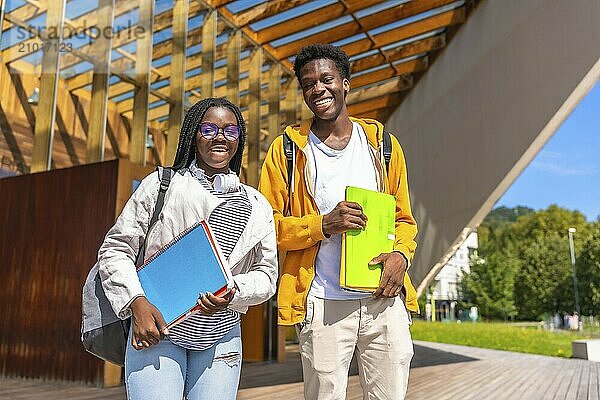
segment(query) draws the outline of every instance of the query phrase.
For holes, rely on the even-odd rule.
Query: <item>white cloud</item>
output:
[[[531,166],[534,170],[550,173],[559,176],[588,176],[596,174],[596,167],[589,165],[576,164],[576,160],[571,160],[563,154],[559,152],[542,150],[534,160],[532,161]]]

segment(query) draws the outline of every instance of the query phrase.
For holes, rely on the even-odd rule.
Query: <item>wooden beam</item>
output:
[[[91,81],[91,73],[83,73],[66,80],[70,91],[89,85]],[[153,82],[171,76],[171,65],[170,63],[157,68],[152,68],[151,71],[153,72],[152,79]],[[186,63],[186,68],[188,71],[196,68],[201,67],[201,62],[202,54],[198,53],[187,58]],[[124,85],[121,83],[117,83],[111,86],[111,92],[110,96],[116,96],[124,93],[131,89],[124,89],[118,85]],[[121,59],[113,61],[113,68],[125,61],[125,57],[121,58]],[[190,42],[192,36],[188,32],[187,43],[188,47],[194,44]],[[217,48],[217,54],[219,54],[219,48]],[[157,47],[162,45],[160,43]],[[168,47],[171,49],[172,52],[172,47]],[[197,36],[200,37],[199,33]],[[119,49],[118,51],[123,51]]]
[[[280,63],[273,63],[269,72],[269,81],[268,85],[269,89],[268,98],[269,103],[268,126],[268,136],[264,145],[268,147],[271,143],[281,132],[280,100],[281,94],[281,76],[282,72]]]
[[[446,43],[445,34],[442,34],[413,42],[391,49],[384,51],[387,56],[387,61],[380,52],[379,53],[356,60],[350,64],[352,73],[356,73],[362,71],[390,62],[401,60],[401,59],[437,50],[444,47]]]
[[[355,12],[383,2],[382,0],[346,0],[346,6],[340,2],[319,8],[313,11],[281,22],[258,31],[257,36],[259,43],[264,44],[275,40],[322,24],[346,15],[350,12]],[[335,40],[328,40],[322,43],[329,43]],[[328,30],[329,34],[334,34],[333,30]]]
[[[173,49],[172,44],[172,40],[166,40],[153,47],[153,52],[152,59],[156,60],[172,54]],[[83,73],[68,80],[70,90],[74,90],[81,87],[87,86],[91,81],[91,75],[88,73]],[[153,68],[152,82],[171,76],[170,67],[170,63],[158,68]],[[190,47],[201,43],[202,31],[202,27],[188,31],[187,46]],[[201,67],[202,52],[189,57],[186,62],[187,71],[195,68]],[[110,96],[115,96],[127,92],[129,88],[124,89],[119,86],[121,82],[111,86],[111,92]],[[225,45],[221,44],[216,49],[216,56],[226,55]],[[191,10],[199,6],[197,2],[190,3],[190,10],[189,17],[193,17]],[[219,20],[217,22],[217,32],[221,32],[225,24]],[[115,60],[115,63],[122,62],[122,60]],[[155,27],[160,24],[154,23]],[[118,43],[113,46],[117,47]],[[159,14],[164,15],[165,13]]]
[[[250,27],[246,26],[241,28],[246,38],[251,44],[253,46],[261,46],[265,55],[269,58],[277,60],[275,49],[270,45],[265,44],[263,45],[259,44],[257,33],[253,31]],[[236,16],[225,7],[221,7],[219,11],[222,20],[234,28],[238,28],[234,21]],[[290,60],[283,60],[279,59],[283,66],[286,73],[291,73],[293,69]],[[215,0],[196,0],[208,7],[215,8],[213,5]]]
[[[186,56],[186,45],[188,21],[189,0],[175,0],[173,11],[173,53],[171,61],[170,90],[170,97],[173,102],[169,106],[169,125],[167,139],[166,151],[163,158],[166,165],[172,165],[175,157],[181,128],[184,116],[185,86]]]
[[[201,94],[203,98],[214,97],[214,90],[215,78],[214,67],[215,57],[216,37],[217,15],[217,11],[211,9],[205,16],[202,28],[202,77]]]
[[[406,18],[412,17],[446,4],[452,3],[455,0],[420,0],[401,4],[391,9],[384,10],[378,13],[370,15],[360,19],[360,26],[355,20],[335,27],[303,38],[277,48],[277,56],[281,59],[289,57],[295,54],[303,47],[312,43],[331,43],[357,34],[366,32]],[[400,37],[390,42],[391,43],[402,40]],[[415,23],[412,23],[404,26],[409,26]],[[372,35],[375,38],[380,35]],[[368,38],[362,40],[371,41]],[[379,47],[381,46],[377,41]]]
[[[91,73],[84,73],[68,80],[70,90],[74,90],[88,85],[91,81]],[[172,52],[171,41],[166,41],[157,45],[153,50],[153,60],[169,54]],[[120,95],[132,89],[126,84],[120,82],[111,86],[110,97]],[[186,65],[188,71],[202,66],[202,54],[194,55],[188,58]],[[196,44],[201,43],[201,28],[188,32],[188,47]],[[170,63],[156,69],[155,78],[170,76]],[[216,70],[215,80],[225,79],[227,67],[226,66]],[[220,55],[226,56],[226,48],[227,44],[221,44],[216,49],[217,58]],[[289,74],[291,72],[291,65],[287,60],[282,63]],[[221,17],[218,22],[218,26],[217,31],[220,31],[220,26],[224,24]],[[199,2],[193,2],[190,6],[190,11],[194,6]],[[218,11],[223,14],[227,9]],[[231,13],[224,13],[231,16]],[[155,27],[159,24],[155,23]],[[65,65],[63,59],[63,66]]]
[[[137,60],[137,57],[134,55],[126,51],[121,48],[116,48],[114,51],[119,54],[123,56],[123,58],[124,58],[133,62],[134,64]],[[150,74],[155,74],[158,78],[159,76],[158,69],[152,66],[150,68]],[[116,61],[124,62],[122,61],[124,60],[120,59]]]
[[[301,121],[302,121],[313,118],[313,114],[312,112],[307,105],[304,100],[302,89],[300,87],[298,88],[299,92],[299,96],[297,97],[299,105],[300,111],[300,117]]]
[[[404,75],[389,80],[382,84],[372,86],[365,88],[351,90],[346,99],[348,105],[358,103],[379,97],[411,89],[413,84],[413,80],[410,76]]]
[[[351,79],[350,84],[351,88],[356,88],[391,78],[391,77],[423,71],[428,67],[428,57],[422,57],[417,59],[416,59],[394,65],[394,68],[387,67],[373,72],[367,73]]]
[[[239,27],[242,27],[267,18],[283,12],[309,2],[310,0],[271,0],[254,6],[251,8],[236,15],[233,22]]]
[[[240,97],[239,81],[240,71],[240,58],[242,38],[242,32],[239,30],[235,30],[230,33],[230,35],[227,47],[227,98],[234,104],[239,105]]]
[[[360,77],[362,82],[359,81],[360,86],[356,86],[352,80],[351,85],[352,89],[348,98],[348,102],[355,101],[356,96],[362,97],[365,90],[373,92],[377,89],[371,86],[371,85],[377,82],[374,78],[380,78],[383,80],[396,76],[391,82],[387,82],[383,85],[381,90],[388,90],[392,92],[409,89],[412,85],[412,79],[408,76],[397,76],[394,71],[388,68],[386,72],[368,74],[364,77]],[[424,66],[425,61],[413,61],[404,64],[397,64],[401,74],[405,74],[411,72],[421,70]],[[304,111],[293,114],[301,119],[311,118],[312,114],[308,108],[303,104],[301,92],[296,94],[296,105]],[[118,103],[118,111],[128,117],[132,117],[133,99],[128,99]],[[154,108],[149,112],[149,121],[160,118],[168,113],[169,105],[165,105]],[[201,83],[201,76],[197,75],[186,79],[186,91],[193,87],[198,87]],[[215,89],[215,97],[229,97],[229,90],[225,85]],[[236,83],[236,90],[240,90],[244,91],[249,89],[250,79],[244,79]],[[249,105],[249,96],[242,96],[235,104],[244,107]],[[299,88],[295,76],[291,76],[291,83],[286,83],[286,88],[290,85],[298,92]],[[261,90],[261,97],[270,97],[270,91],[268,87]],[[262,73],[261,81],[264,82],[270,79],[269,71]],[[243,64],[244,70],[249,70],[248,57]],[[165,93],[169,90],[168,86],[157,90],[160,92]],[[287,97],[290,92],[286,89],[286,96]],[[376,94],[379,96],[386,93]],[[363,89],[362,86],[369,86]],[[377,97],[372,94],[371,97]],[[154,101],[159,99],[153,98]]]
[[[72,37],[98,24],[96,13],[93,11],[79,17],[72,21],[65,18],[65,24],[71,28],[64,31],[63,43],[67,44]],[[22,51],[23,46],[27,48],[35,43],[40,43],[36,39],[37,36],[25,40],[5,49],[2,53],[6,63],[14,62],[30,54]],[[66,52],[61,57],[62,61],[61,68],[67,68],[72,65],[81,61],[78,52]],[[126,13],[135,7],[136,2],[125,2],[121,1],[117,2],[114,14],[116,16]],[[27,20],[31,18],[27,16],[23,17],[22,13],[9,13],[11,19],[6,19],[14,25],[17,25],[15,21],[23,21],[28,24]],[[45,6],[40,6],[38,11],[45,11]],[[83,48],[93,49],[92,45],[88,45]],[[89,53],[84,51],[83,53],[87,55],[94,55]],[[70,61],[75,59],[75,62]],[[47,3],[52,0],[48,0]]]
[[[46,13],[48,6],[48,1],[42,3],[29,0],[22,6],[8,13],[9,18],[4,19],[0,26],[4,26],[2,30],[6,30],[20,25],[13,22],[12,18],[21,21],[28,21],[28,20]],[[13,61],[16,61],[23,57],[31,53],[31,51],[17,51],[20,49],[30,49],[34,42],[36,47],[40,45],[39,41],[36,40],[37,36],[35,36],[22,41],[18,40],[11,44],[2,51],[0,53],[0,61],[7,64]],[[6,4],[6,0],[2,0],[2,10],[4,11]],[[67,18],[63,18],[63,24],[67,25]],[[21,56],[15,59],[15,55]],[[63,33],[63,41],[64,37],[64,30]]]
[[[418,21],[387,31],[373,36],[377,47],[381,47],[429,32],[465,22],[466,16],[466,11],[464,7],[456,9],[452,10]],[[370,39],[362,39],[343,46],[342,49],[350,56],[356,55],[373,49],[375,46]]]
[[[260,129],[261,115],[260,111],[261,105],[261,72],[263,61],[262,47],[256,47],[253,51],[250,57],[249,96],[250,97],[248,109],[249,116],[247,130],[248,156],[247,184],[257,188],[259,178],[260,158]]]
[[[160,106],[150,109],[148,115],[148,121],[154,121],[165,116],[169,113],[169,104],[165,104]],[[263,104],[260,111],[261,117],[261,121],[263,119],[268,120],[269,108],[268,104]],[[247,95],[241,96],[239,105],[243,108],[249,106],[250,100],[250,96]],[[133,110],[129,110],[121,114],[127,118],[133,118]],[[264,98],[267,94],[264,89],[261,92],[261,98]],[[245,121],[249,118],[246,118],[248,112],[247,110],[242,113],[245,117]],[[164,130],[169,128],[166,122],[160,126],[164,126]],[[192,98],[192,103],[202,98],[198,96],[197,100]],[[267,129],[267,123],[260,125]],[[217,94],[215,97],[224,97]]]
[[[103,161],[104,157],[104,144],[107,115],[109,78],[110,74],[111,47],[112,39],[111,35],[100,34],[95,40],[94,43],[97,62],[94,67],[89,121],[90,121],[86,144],[87,149],[86,156],[86,161],[89,163]],[[98,28],[102,33],[105,28],[113,26],[114,16],[114,0],[99,0],[98,7]]]
[[[172,51],[172,40],[168,40],[157,44],[153,52],[153,60],[156,60],[166,56],[170,55]],[[188,31],[188,46],[193,46],[201,43],[202,37],[202,27]],[[217,35],[223,33],[228,27],[226,23],[218,19],[217,24],[215,30]]]
[[[2,37],[4,22],[4,17],[6,5],[6,0],[0,0],[2,2],[0,5],[0,45],[2,42]],[[0,51],[0,65],[4,64],[3,54],[4,53]]]
[[[71,19],[65,17],[63,22],[64,26],[63,35],[63,41],[66,41],[71,38],[79,34],[84,33],[89,29],[85,20],[83,26],[78,25],[75,21],[69,20]],[[45,11],[51,2],[47,0],[42,2],[38,0],[22,0],[29,5],[36,7],[39,11],[43,10]],[[85,15],[89,16],[94,15],[97,8],[88,11]]]
[[[46,40],[47,35],[43,33],[37,28],[27,25],[26,22],[15,19],[9,14],[5,16],[5,17],[15,24],[22,27],[36,37],[42,39],[42,41]],[[111,65],[111,74],[120,78],[125,83],[119,83],[122,84],[138,86],[142,85],[122,69],[117,68],[113,65]],[[61,58],[67,54],[74,54],[81,59],[89,62],[93,64],[97,63],[96,59],[86,54],[82,53],[77,49],[73,49],[68,53],[64,53]],[[150,89],[150,93],[159,98],[168,101],[168,96],[154,89]],[[24,63],[20,60],[11,62],[11,67],[16,66],[17,69],[24,70],[23,65]],[[93,72],[86,73],[86,77],[89,80],[87,84],[91,84],[93,79]],[[69,90],[74,90],[73,88],[69,87]]]
[[[159,122],[155,120],[167,114],[168,112],[167,104],[163,106],[157,107],[149,110],[149,120],[153,125],[152,126],[159,130],[163,131],[168,129],[168,121],[163,121]],[[261,127],[264,127],[266,133],[266,127],[268,123],[268,112],[269,114],[268,104],[263,104],[260,108]],[[247,108],[241,112],[244,120],[248,124],[250,114]],[[130,118],[132,115],[132,111],[130,111],[126,113],[125,112],[124,117]],[[248,96],[242,96],[242,101]],[[262,98],[262,92],[261,95]]]
[[[202,86],[203,80],[202,75],[198,74],[185,80],[186,91],[196,89]],[[125,113],[133,108],[133,99],[129,98],[121,101],[117,103],[118,107],[120,113]],[[214,89],[214,97],[226,97],[228,94],[228,89],[226,85],[224,85]],[[244,91],[249,89],[249,79],[248,78],[237,81],[239,91]],[[169,88],[165,86],[154,91],[164,97],[169,92]],[[247,69],[242,68],[242,70],[249,70],[249,58],[242,61],[242,67],[248,67]],[[263,72],[262,81],[266,82],[268,79],[268,72]],[[150,101],[151,102],[158,100],[158,97],[151,96]],[[226,72],[226,67],[220,71],[222,72]],[[269,91],[263,89],[263,93]],[[224,75],[221,79],[225,79]],[[220,80],[218,77],[216,80]]]
[[[85,31],[98,24],[96,12],[96,7],[88,12],[79,16],[74,20],[64,19],[64,24],[74,28],[63,31],[63,40],[69,39],[78,33]],[[51,1],[24,0],[26,4],[10,12],[11,16],[20,20],[28,21],[45,13],[48,9],[48,5]],[[137,8],[137,2],[117,2],[114,12],[114,16],[118,16]],[[11,26],[10,21],[4,21],[3,30],[8,30]]]
[[[37,115],[34,133],[34,143],[32,155],[31,172],[48,171],[51,167],[51,158],[56,108],[56,99],[58,83],[60,48],[62,41],[63,24],[65,13],[66,0],[57,0],[47,13],[46,24],[49,31],[53,29],[55,34],[49,36],[44,44],[45,47],[42,58],[42,63],[40,87],[40,95]]]
[[[137,43],[136,81],[141,84],[135,89],[134,100],[134,111],[129,153],[131,162],[135,164],[146,165],[146,142],[148,131],[148,105],[150,86],[150,81],[149,76],[150,72],[152,47],[154,5],[154,0],[140,0],[139,21],[138,26],[142,28]]]
[[[112,85],[110,89],[110,97],[118,96],[131,90],[131,87],[127,83],[119,82]],[[202,54],[196,54],[186,59],[186,72],[202,66]],[[69,89],[71,90],[88,85],[87,80],[90,78],[84,77],[79,78],[77,77],[69,82]],[[223,66],[215,70],[215,81],[223,80],[227,78],[227,66]],[[201,83],[195,84],[189,83],[189,80],[195,78],[199,83],[201,79],[201,75],[195,75],[197,76],[186,79],[186,90],[195,89],[201,87]],[[162,69],[168,66],[165,66],[158,68],[161,76],[170,76],[171,67],[169,63],[168,69]],[[241,66],[242,70],[247,69],[248,60],[247,58],[241,61]],[[187,46],[190,45],[188,36]]]
[[[57,34],[51,29],[49,30],[44,27],[36,27],[26,22],[15,17],[10,13],[5,15],[5,20],[10,22],[15,26],[29,33],[30,38],[20,42],[4,50],[2,54],[5,63],[14,64],[20,62],[22,58],[39,50],[43,52],[45,48],[42,43],[38,43],[40,38],[43,43],[48,42],[50,36],[54,36]],[[61,53],[73,54],[82,59],[91,63],[95,63],[95,59],[79,52],[79,50],[68,46],[63,36],[62,40]],[[10,56],[15,52],[20,54],[17,56]],[[60,58],[63,59],[64,55]]]
[[[113,39],[113,48],[118,48],[138,40],[140,32],[139,23],[128,27],[116,33]],[[152,28],[152,32],[158,32],[168,28],[172,25],[173,12],[172,8],[157,15],[156,14]],[[156,59],[172,53],[171,40],[167,40],[156,45],[152,50],[152,59]],[[63,61],[62,67],[67,68],[81,61],[75,57],[73,57],[69,54],[66,54]],[[194,16],[203,12],[201,5],[193,1],[190,5],[189,15]],[[189,36],[197,35],[197,42],[201,41],[200,40],[201,27],[188,32]],[[81,47],[80,51],[86,54],[93,54],[93,48],[87,45]],[[120,3],[131,4],[137,3],[134,1],[130,2],[126,1],[120,1],[116,3],[119,9]],[[190,37],[187,42],[190,43]],[[115,12],[115,16],[119,15]]]
[[[208,0],[208,5],[209,3],[211,7],[215,8],[219,8],[230,3],[234,1],[235,0]]]
[[[282,103],[283,112],[285,120],[286,125],[297,123],[297,116],[298,86],[294,75],[288,77],[288,81],[286,85],[285,92],[285,98]]]
[[[24,4],[23,6],[16,9],[10,12],[10,15],[18,19],[27,21],[28,20],[41,15],[46,12],[47,8],[47,4],[40,4],[36,5],[28,4]],[[13,26],[11,22],[5,19],[0,26],[2,26],[2,31],[8,30]],[[2,0],[2,8],[5,9],[8,0]]]
[[[376,120],[384,124],[386,123],[392,113],[399,105],[400,104],[384,108],[379,108],[371,110],[365,110],[365,111],[353,114],[354,117],[359,118],[371,118]]]
[[[403,96],[402,92],[389,95],[383,96],[366,101],[358,103],[353,104],[348,106],[348,111],[350,115],[354,115],[363,114],[367,112],[388,107],[394,107],[399,105],[401,100]]]

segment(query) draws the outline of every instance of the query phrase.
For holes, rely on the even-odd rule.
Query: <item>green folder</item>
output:
[[[340,286],[345,289],[355,291],[374,292],[379,286],[382,268],[381,264],[372,266],[368,265],[369,261],[380,254],[392,251],[395,238],[395,212],[396,200],[392,195],[355,187],[347,186],[345,199],[360,204],[368,220],[364,230],[353,230],[345,232],[342,236],[342,249],[340,271]]]

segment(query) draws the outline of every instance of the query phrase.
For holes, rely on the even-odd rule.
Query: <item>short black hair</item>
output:
[[[334,62],[342,79],[350,79],[350,62],[348,56],[341,48],[328,44],[314,44],[303,47],[298,53],[294,62],[294,71],[297,78],[300,82],[300,70],[308,63],[314,60],[321,59],[328,59]]]
[[[228,100],[224,98],[206,98],[194,104],[188,111],[185,116],[180,132],[177,150],[172,169],[177,170],[188,168],[196,156],[196,135],[199,130],[200,124],[207,110],[213,107],[221,107],[226,108],[232,111],[236,118],[240,133],[236,152],[229,163],[229,168],[238,175],[240,174],[242,159],[246,137],[246,129],[243,117],[239,108]]]

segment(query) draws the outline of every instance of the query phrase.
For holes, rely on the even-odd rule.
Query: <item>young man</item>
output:
[[[413,349],[409,330],[410,320],[409,311],[418,312],[415,290],[405,272],[415,250],[416,223],[411,213],[404,156],[397,140],[392,136],[392,153],[388,171],[383,154],[383,125],[374,120],[349,117],[345,99],[350,89],[350,70],[348,56],[335,46],[318,44],[304,47],[296,57],[294,69],[302,89],[304,101],[313,113],[313,118],[298,125],[288,126],[285,131],[293,143],[293,175],[288,177],[288,160],[285,153],[283,136],[278,137],[271,145],[262,168],[259,189],[273,206],[279,250],[287,252],[282,268],[278,293],[279,325],[296,325],[303,367],[305,399],[345,399],[348,371],[353,353],[357,351],[360,379],[364,399],[404,399]],[[354,186],[389,193],[396,197],[396,235],[393,252],[382,254],[372,260],[373,264],[384,263],[380,286],[373,294],[344,291],[340,286],[339,274],[341,250],[341,234],[349,230],[362,228],[369,222],[357,203],[344,201],[345,186]]]

